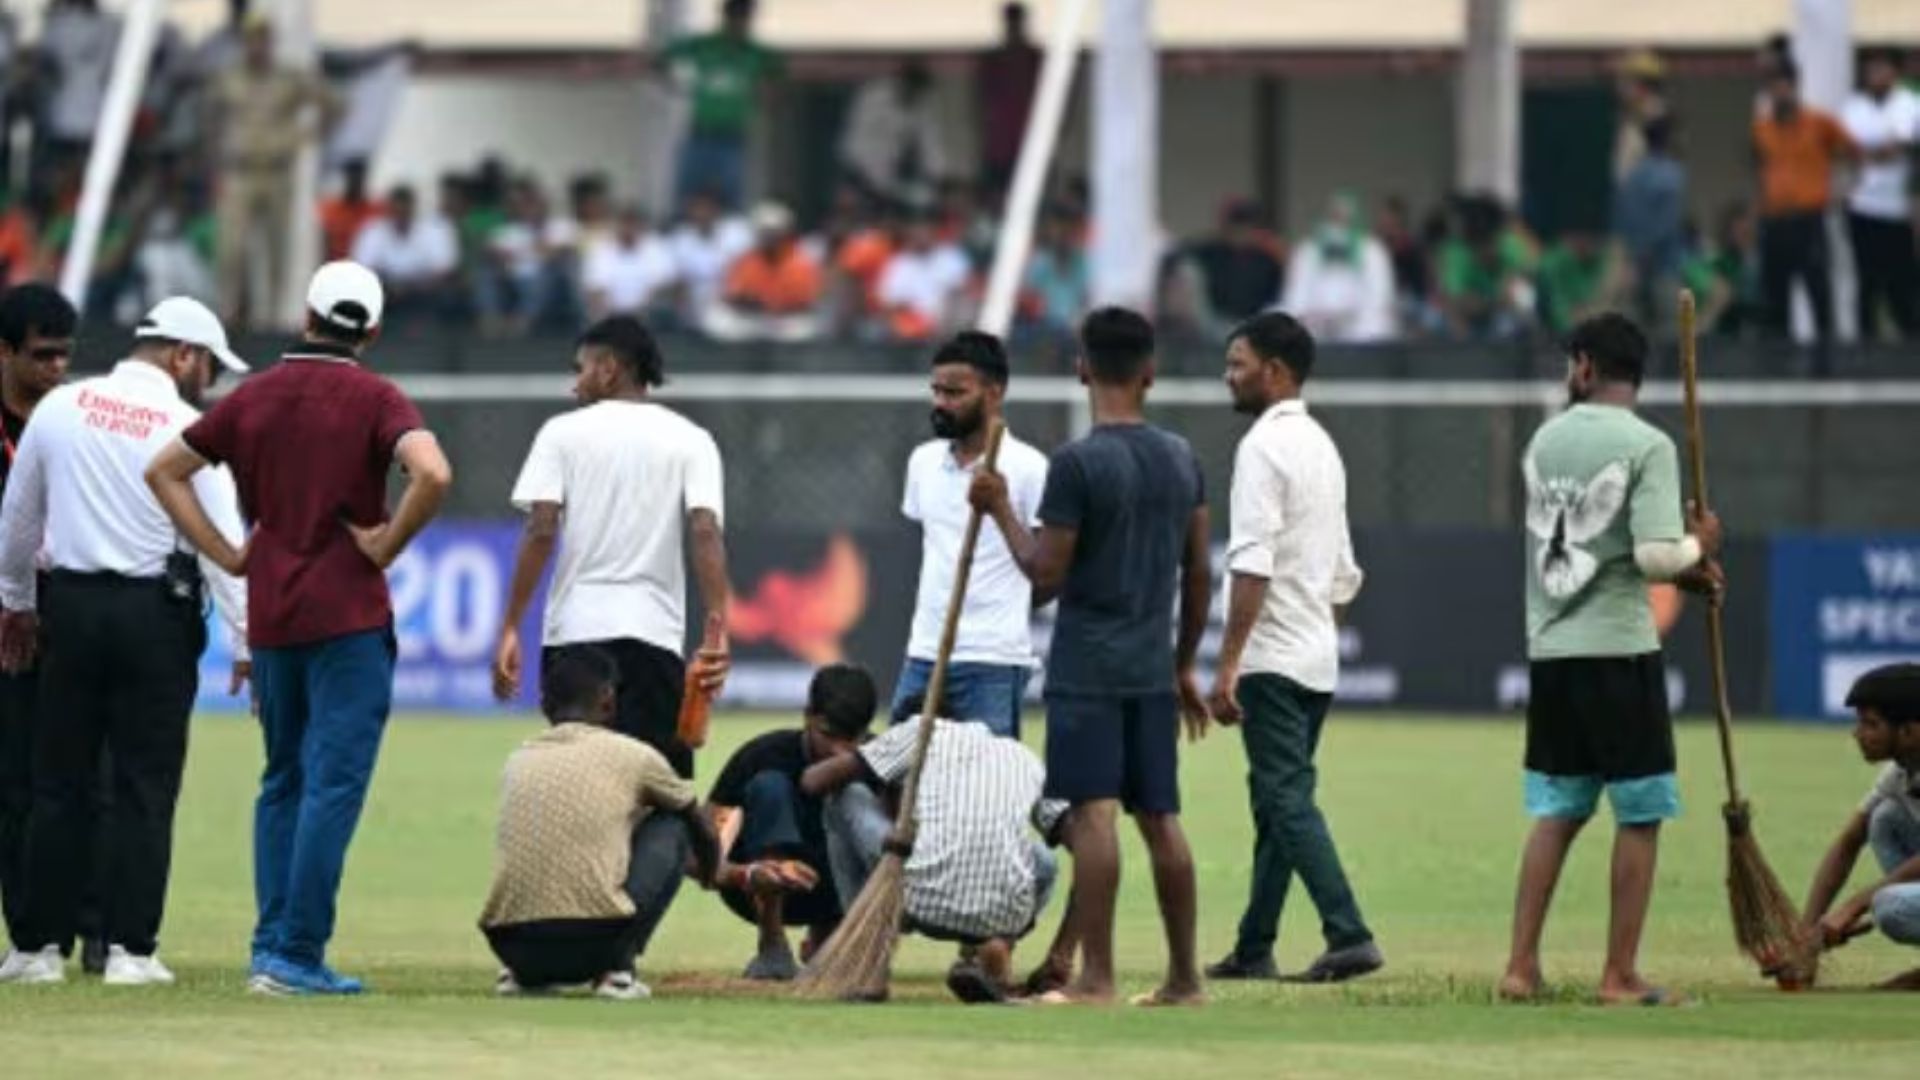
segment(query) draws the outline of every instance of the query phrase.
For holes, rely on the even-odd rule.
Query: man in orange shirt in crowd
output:
[[[1771,110],[1754,119],[1753,140],[1762,191],[1761,267],[1765,324],[1773,335],[1785,337],[1789,331],[1793,282],[1805,283],[1819,339],[1823,344],[1832,338],[1833,316],[1831,269],[1825,218],[1831,198],[1831,174],[1836,163],[1857,161],[1858,147],[1831,115],[1805,106],[1800,99],[1797,67],[1788,60],[1770,75],[1767,90]]]
[[[722,297],[705,315],[705,329],[713,338],[726,341],[769,340],[786,342],[803,341],[818,336],[819,322],[816,311],[823,291],[822,275],[817,261],[796,241],[792,213],[782,204],[767,202],[756,207],[753,217],[757,245],[739,258],[728,271]]]
[[[366,223],[385,214],[385,203],[370,197],[367,187],[368,166],[365,159],[357,158],[344,163],[342,167],[342,187],[339,193],[324,198],[318,207],[326,260],[333,261],[348,258],[356,237]]]

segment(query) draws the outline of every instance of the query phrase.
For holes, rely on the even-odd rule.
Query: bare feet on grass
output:
[[[1169,982],[1152,992],[1135,996],[1129,1002],[1136,1007],[1156,1008],[1169,1007],[1195,1007],[1207,1004],[1208,998],[1204,987],[1197,983],[1176,985]]]
[[[1684,994],[1648,983],[1637,975],[1603,977],[1598,993],[1599,1002],[1604,1006],[1634,1006],[1667,1007],[1690,1005],[1693,1001]]]
[[[1497,990],[1498,999],[1505,1002],[1521,1003],[1537,1001],[1543,994],[1545,989],[1544,978],[1537,969],[1529,971],[1524,970],[1520,971],[1509,970],[1500,981]]]

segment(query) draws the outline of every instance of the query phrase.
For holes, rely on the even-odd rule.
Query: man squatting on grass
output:
[[[1846,704],[1856,712],[1855,741],[1864,760],[1884,766],[1859,808],[1852,813],[1816,870],[1805,910],[1805,933],[1815,946],[1831,948],[1846,942],[1850,931],[1870,914],[1877,929],[1891,940],[1907,946],[1920,945],[1920,664],[1900,663],[1878,668],[1861,677],[1851,689]],[[1871,846],[1883,876],[1844,901],[1835,904],[1863,848]],[[1920,967],[1880,983],[1882,990],[1920,991]]]
[[[708,795],[708,812],[725,855],[715,879],[727,908],[758,927],[757,951],[743,973],[751,980],[788,981],[800,971],[786,934],[789,924],[808,928],[801,956],[810,957],[840,923],[844,907],[830,857],[822,797],[802,791],[802,776],[810,766],[854,750],[866,737],[877,710],[877,690],[871,675],[862,667],[841,663],[819,669],[811,680],[801,727],[764,733],[740,747],[721,770]]]
[[[1599,997],[1606,1004],[1673,1004],[1681,999],[1647,983],[1637,970],[1637,954],[1651,898],[1660,823],[1679,813],[1674,744],[1660,643],[1648,598],[1648,582],[1666,581],[1717,598],[1724,580],[1716,563],[1722,531],[1716,516],[1692,505],[1683,519],[1677,456],[1673,440],[1634,413],[1648,355],[1647,339],[1630,320],[1606,313],[1579,324],[1566,343],[1570,407],[1537,430],[1523,457],[1528,539],[1527,607],[1530,679],[1525,758],[1525,801],[1535,825],[1525,847],[1518,886],[1509,963],[1498,993],[1509,1001],[1535,998],[1544,988],[1539,949],[1546,914],[1567,853],[1606,790],[1618,825],[1612,863],[1612,914]]]
[[[695,791],[656,749],[613,729],[617,714],[617,665],[608,653],[589,647],[570,650],[542,666],[541,707],[552,727],[524,743],[508,759],[503,780],[493,882],[479,925],[503,967],[496,988],[504,996],[556,986],[591,983],[597,996],[626,1001],[651,996],[632,968],[676,895],[690,858],[703,885],[712,882],[719,847],[705,816],[697,812]]]
[[[1050,897],[1058,866],[1050,849],[1068,809],[1064,802],[1042,798],[1046,772],[1037,756],[1018,741],[1001,737],[985,722],[937,720],[919,790],[917,839],[905,865],[905,917],[908,927],[937,940],[958,942],[961,951],[947,978],[950,991],[969,1004],[1004,1003],[1011,991],[1013,943],[1030,933]],[[842,903],[849,908],[882,858],[895,822],[879,792],[895,794],[905,778],[923,719],[916,715],[856,749],[850,748],[807,769],[802,784],[809,797],[826,798],[827,842]],[[924,705],[911,699],[906,703],[918,713]]]
[[[1339,451],[1300,396],[1313,367],[1315,344],[1311,334],[1290,315],[1271,311],[1246,322],[1229,337],[1226,377],[1236,411],[1257,417],[1236,453],[1231,492],[1230,585],[1227,622],[1209,711],[1218,722],[1240,725],[1249,762],[1249,786],[1256,828],[1251,892],[1233,952],[1207,970],[1210,979],[1276,978],[1273,950],[1286,893],[1297,874],[1320,914],[1327,950],[1296,981],[1339,982],[1373,972],[1385,963],[1360,912],[1323,814],[1314,801],[1317,749],[1336,685],[1339,665],[1339,614],[1359,591],[1363,577],[1355,560],[1346,515],[1346,477]]]
[[[993,518],[1039,602],[1061,598],[1048,663],[1045,794],[1071,803],[1065,835],[1076,866],[1067,912],[1048,960],[1028,986],[1047,993],[1068,980],[1076,947],[1084,964],[1068,998],[1106,1001],[1114,995],[1113,935],[1119,864],[1116,818],[1121,808],[1134,815],[1148,847],[1169,950],[1168,978],[1139,1004],[1197,1003],[1205,997],[1195,959],[1196,887],[1191,853],[1179,822],[1178,743],[1183,714],[1191,737],[1203,735],[1208,721],[1193,670],[1210,603],[1209,532],[1202,471],[1187,440],[1146,423],[1142,410],[1156,367],[1152,324],[1135,312],[1108,307],[1091,313],[1081,327],[1078,372],[1089,393],[1095,426],[1088,435],[1057,448],[1051,459],[1035,533],[1014,513],[1004,476],[982,470],[973,478],[970,501]],[[1177,648],[1171,626],[1177,598],[1181,615]]]

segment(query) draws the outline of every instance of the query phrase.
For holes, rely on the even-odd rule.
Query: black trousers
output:
[[[111,899],[104,937],[139,956],[154,952],[163,913],[170,865],[173,818],[186,756],[188,723],[197,689],[197,663],[206,641],[200,605],[173,599],[159,580],[55,572],[40,600],[46,639],[34,728],[33,803],[27,842],[28,917],[18,942],[31,951],[54,943],[66,948],[75,935],[88,871],[88,811],[103,750],[111,756],[113,806],[105,825]]]
[[[619,676],[615,728],[643,742],[660,752],[682,778],[693,778],[694,751],[680,741],[677,732],[678,716],[685,693],[686,663],[672,652],[631,638],[601,641],[550,646],[542,650],[543,666],[571,649],[594,648],[608,653],[615,662]]]
[[[686,824],[678,815],[651,814],[634,830],[630,863],[625,889],[637,909],[630,918],[556,919],[484,928],[490,947],[520,985],[529,988],[587,983],[607,973],[631,971],[673,901],[682,880],[690,850]]]
[[[1914,229],[1911,222],[1849,214],[1848,221],[1858,280],[1859,327],[1862,340],[1873,340],[1879,309],[1883,303],[1902,338],[1911,338],[1920,328],[1920,257],[1916,254]]]
[[[1770,333],[1781,338],[1790,334],[1792,288],[1796,281],[1804,283],[1808,293],[1819,341],[1831,341],[1834,317],[1831,280],[1831,266],[1824,214],[1816,212],[1765,217],[1761,222],[1760,234],[1762,286],[1765,322]]]

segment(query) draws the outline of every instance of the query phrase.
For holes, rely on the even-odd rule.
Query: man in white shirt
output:
[[[1354,898],[1324,818],[1315,802],[1315,754],[1337,682],[1339,613],[1359,592],[1363,577],[1354,559],[1346,515],[1346,477],[1338,449],[1300,400],[1316,351],[1312,335],[1290,315],[1272,311],[1242,323],[1229,337],[1227,378],[1236,411],[1258,417],[1237,450],[1232,482],[1227,623],[1208,711],[1221,723],[1242,725],[1256,829],[1251,895],[1232,954],[1207,970],[1216,979],[1275,978],[1273,948],[1290,879],[1298,874],[1320,914],[1328,951],[1292,981],[1339,982],[1378,970],[1384,962]]]
[[[460,259],[459,240],[451,224],[443,216],[420,214],[412,187],[400,184],[391,191],[386,214],[366,224],[355,239],[351,259],[376,273],[385,291],[385,318],[389,327],[397,319],[436,317],[446,309]]]
[[[679,278],[670,244],[651,228],[639,206],[629,205],[620,210],[613,239],[590,249],[585,258],[583,280],[589,313],[594,320],[617,314],[640,317],[648,313]]]
[[[738,217],[724,216],[719,199],[711,193],[699,192],[689,198],[686,205],[686,221],[671,233],[670,241],[678,279],[685,285],[686,293],[683,315],[689,323],[695,323],[720,295],[727,272],[737,258],[753,247],[754,239],[750,226]]]
[[[112,876],[107,932],[109,985],[161,985],[174,980],[155,955],[171,855],[172,819],[186,757],[188,722],[198,687],[198,660],[206,642],[202,603],[206,583],[237,641],[232,693],[238,693],[249,672],[245,645],[246,603],[241,583],[183,549],[181,539],[143,478],[150,459],[199,415],[196,405],[220,368],[245,372],[214,313],[195,300],[174,297],[157,305],[138,326],[132,355],[107,375],[63,386],[43,400],[19,448],[0,514],[0,667],[16,672],[34,660],[40,611],[45,611],[47,654],[40,662],[39,710],[59,722],[36,725],[35,791],[28,843],[28,925],[0,981],[61,982],[87,872],[85,829],[102,747],[111,755],[114,797],[109,828]],[[194,482],[219,529],[237,546],[244,536],[234,484],[225,471],[206,470]],[[50,565],[45,597],[38,596],[36,560],[43,550]]]
[[[1880,306],[1883,301],[1900,337],[1910,338],[1920,331],[1920,259],[1916,255],[1910,187],[1911,159],[1920,138],[1920,95],[1901,85],[1898,56],[1889,49],[1869,49],[1862,54],[1862,87],[1844,104],[1839,121],[1860,148],[1862,160],[1848,203],[1848,223],[1858,282],[1859,332],[1864,340],[1873,340]]]
[[[1295,314],[1319,340],[1346,343],[1376,342],[1394,336],[1395,285],[1391,260],[1383,244],[1363,227],[1355,197],[1343,191],[1332,198],[1328,218],[1316,228],[1310,239],[1296,248],[1289,263],[1282,307]]]
[[[612,654],[621,670],[615,727],[660,751],[683,778],[693,776],[693,752],[678,738],[677,721],[685,691],[686,665],[682,658],[686,634],[683,528],[691,543],[691,560],[709,622],[723,620],[730,598],[722,528],[723,478],[720,455],[711,436],[689,420],[649,400],[650,389],[664,382],[663,359],[651,334],[636,318],[617,315],[594,324],[579,338],[573,363],[580,408],[549,420],[538,433],[513,490],[512,503],[529,516],[516,561],[505,620],[500,631],[494,673],[496,695],[504,702],[519,692],[524,660],[519,627],[556,547],[559,559],[547,597],[542,662],[591,645]],[[726,679],[728,652],[723,632],[717,649],[701,651],[704,690],[716,695]]]
[[[917,214],[906,227],[903,248],[888,261],[877,285],[877,298],[887,314],[889,330],[899,341],[930,340],[953,320],[955,303],[972,271],[966,256],[957,246],[939,243],[935,223],[929,215]]]
[[[1010,371],[1003,344],[992,334],[967,330],[942,345],[932,356],[932,426],[936,438],[917,447],[908,463],[901,513],[921,526],[923,538],[919,583],[910,641],[893,700],[892,720],[902,723],[926,691],[940,643],[959,553],[971,512],[967,491],[984,460],[988,428],[1001,418]],[[1033,596],[1031,583],[1015,564],[1004,537],[995,528],[980,531],[940,713],[984,724],[998,735],[1019,739],[1025,690],[1035,663],[1030,627]],[[997,468],[1007,481],[1010,502],[1020,527],[1038,528],[1038,510],[1048,468],[1047,456],[1009,433],[1003,439]]]
[[[120,20],[102,10],[97,0],[60,0],[48,8],[37,51],[50,72],[53,89],[43,100],[41,124],[58,161],[83,159],[99,119],[121,30]]]
[[[902,202],[925,202],[932,196],[932,183],[947,173],[947,161],[933,98],[931,74],[923,63],[909,59],[895,74],[867,82],[857,93],[849,109],[840,145],[840,158],[844,169],[868,194]]]

